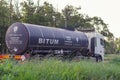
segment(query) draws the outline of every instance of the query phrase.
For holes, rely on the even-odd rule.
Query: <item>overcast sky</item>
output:
[[[59,10],[64,8],[66,4],[67,5],[72,5],[76,7],[77,7],[81,6],[81,10],[78,12],[87,14],[92,17],[95,16],[101,17],[104,21],[105,23],[109,24],[109,28],[112,33],[113,33],[115,37],[120,37],[120,28],[119,30],[120,24],[120,0],[47,0],[45,1],[47,1],[52,4],[53,4],[54,7],[59,9]],[[42,0],[40,1],[42,2]],[[45,0],[43,0],[44,2]]]

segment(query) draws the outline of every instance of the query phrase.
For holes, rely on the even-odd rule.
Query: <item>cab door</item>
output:
[[[104,40],[102,38],[98,37],[96,39],[95,52],[95,54],[101,55],[103,58],[104,52]]]

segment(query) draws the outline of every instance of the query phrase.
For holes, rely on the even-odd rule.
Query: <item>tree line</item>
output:
[[[106,39],[105,43],[106,53],[112,53],[119,52],[119,47],[120,45],[117,44],[120,39],[114,40],[114,35],[108,30],[109,25],[104,22],[101,18],[96,16],[92,17],[86,14],[79,13],[78,10],[81,10],[80,6],[79,8],[78,8],[71,5],[67,5],[60,11],[58,11],[58,9],[54,7],[53,6],[53,5],[47,2],[45,2],[42,4],[40,4],[40,0],[34,0],[36,1],[29,0],[25,0],[21,2],[20,2],[17,0],[0,0],[0,50],[1,50],[0,52],[6,51],[5,40],[5,34],[7,29],[12,23],[17,22],[21,22],[35,24],[47,26],[56,27],[72,28],[77,29],[94,29],[98,32],[104,35]]]

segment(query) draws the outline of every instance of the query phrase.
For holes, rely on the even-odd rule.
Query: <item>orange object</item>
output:
[[[2,57],[4,56],[0,55],[0,60],[4,58]]]
[[[1,54],[0,57],[0,59],[6,59],[10,58],[10,55],[8,54]]]
[[[14,55],[14,59],[19,60],[21,60],[21,55]]]
[[[5,54],[1,56],[4,58],[2,59],[6,59],[10,58],[10,55],[9,54]]]
[[[12,56],[9,54],[1,54],[0,56],[0,60],[5,59],[14,58],[16,60],[20,60],[24,61],[26,59],[24,55],[16,55]]]

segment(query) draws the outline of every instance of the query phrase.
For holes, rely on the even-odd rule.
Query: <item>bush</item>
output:
[[[118,65],[120,65],[120,57],[117,57],[113,58],[110,62],[110,63]]]
[[[50,59],[46,59],[42,61],[39,61],[33,60],[29,62],[25,62],[21,64],[20,62],[18,63],[14,62],[16,61],[7,60],[3,63],[0,64],[0,80],[119,80],[120,78],[120,70],[118,65],[111,64],[102,62],[100,63],[99,63],[88,61],[72,62],[74,61],[68,62],[70,61],[63,61],[65,62],[58,60]]]

